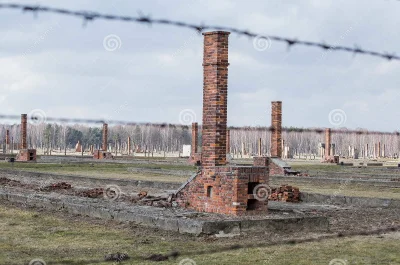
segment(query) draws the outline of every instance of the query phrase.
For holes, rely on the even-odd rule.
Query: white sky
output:
[[[0,114],[15,114],[28,113],[34,109],[41,109],[50,117],[63,117],[109,119],[144,122],[161,122],[180,123],[182,111],[189,109],[191,115],[201,122],[202,106],[202,36],[188,29],[157,25],[149,26],[132,23],[114,22],[98,20],[82,28],[83,21],[77,18],[51,14],[40,13],[37,17],[14,10],[0,10]],[[359,127],[374,130],[391,131],[399,129],[397,120],[400,95],[399,83],[400,63],[373,57],[336,52],[329,53],[324,57],[321,49],[296,46],[287,53],[287,48],[283,43],[272,42],[270,47],[262,52],[255,49],[251,39],[230,34],[230,47],[228,125],[270,125],[270,101],[283,100],[283,126],[331,127],[329,113],[337,108],[345,112],[346,120],[338,125],[354,129]],[[393,0],[348,1],[342,0],[322,0],[286,1],[270,0],[250,1],[208,0],[154,1],[150,0],[122,1],[79,0],[59,1],[51,0],[33,1],[21,0],[17,3],[39,4],[78,10],[88,10],[121,15],[137,15],[139,10],[153,18],[165,18],[189,22],[237,27],[259,33],[351,46],[357,44],[366,49],[382,52],[399,52],[400,34],[400,2]],[[116,35],[120,40],[120,47],[113,51],[107,51],[103,45],[105,36]]]

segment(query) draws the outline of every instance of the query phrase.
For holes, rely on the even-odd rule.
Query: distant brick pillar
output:
[[[281,157],[282,155],[282,102],[280,101],[272,101],[271,122],[272,131],[271,138],[271,157]]]
[[[127,142],[128,156],[131,152],[131,138],[132,137],[128,136],[128,144]]]
[[[9,130],[6,130],[6,137],[5,142],[6,140],[6,145],[8,146],[10,142],[10,138],[9,135],[10,137]]]
[[[198,151],[198,124],[197,122],[193,122],[192,125],[192,135],[191,152],[191,156],[194,156]]]
[[[377,157],[380,158],[381,156],[381,142],[378,142],[378,146]]]
[[[329,159],[331,155],[330,150],[331,150],[330,146],[331,148],[331,130],[330,128],[326,128],[325,131],[325,159]]]
[[[204,168],[216,166],[226,165],[226,142],[227,120],[228,64],[228,42],[229,32],[216,31],[212,32],[203,33],[204,37],[203,77],[203,113],[202,136],[202,164]]]
[[[21,114],[21,132],[20,149],[27,149],[27,114]]]
[[[230,154],[230,131],[231,130],[227,129],[226,136],[226,153],[229,154]]]
[[[102,142],[102,151],[107,151],[108,147],[108,124],[106,123],[103,124]]]

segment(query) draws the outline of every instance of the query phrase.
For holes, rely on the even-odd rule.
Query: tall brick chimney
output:
[[[212,32],[203,33],[204,37],[203,75],[203,111],[202,134],[202,167],[208,167],[226,165],[226,141],[227,119],[227,100],[228,78],[228,42],[229,32],[216,31]]]
[[[203,69],[204,73],[202,143],[201,171],[192,177],[176,191],[176,202],[182,207],[194,209],[198,211],[238,215],[254,213],[266,213],[268,200],[257,200],[252,193],[259,183],[268,185],[269,180],[268,161],[267,157],[257,157],[258,161],[254,161],[254,167],[233,165],[227,165],[227,139],[230,135],[227,131],[227,118],[228,60],[228,32],[217,31],[204,33],[204,52]]]
[[[272,101],[271,122],[272,131],[271,138],[271,157],[279,157],[279,159],[282,155],[282,102],[280,101]]]
[[[331,130],[330,128],[326,128],[325,131],[325,159],[329,159],[331,155],[330,151],[331,147],[330,149],[331,143]]]
[[[198,151],[198,124],[197,122],[193,122],[192,125],[192,137],[191,152],[191,156],[194,156]]]
[[[27,149],[27,114],[21,114],[21,136],[20,134],[21,140],[20,145],[20,149]]]
[[[102,142],[102,151],[107,151],[108,147],[107,143],[108,139],[108,124],[106,123],[103,124]]]

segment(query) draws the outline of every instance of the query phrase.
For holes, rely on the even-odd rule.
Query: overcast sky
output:
[[[66,117],[121,120],[143,122],[162,122],[177,123],[195,120],[201,123],[202,109],[202,48],[203,37],[188,29],[156,25],[150,26],[132,23],[97,20],[83,27],[83,20],[73,17],[41,13],[36,17],[30,13],[24,14],[18,10],[0,10],[0,114],[18,115],[40,109],[49,117]],[[391,131],[399,129],[400,63],[373,57],[337,52],[326,54],[320,49],[296,46],[288,52],[284,44],[275,42],[255,43],[250,39],[231,34],[229,51],[228,126],[253,125],[270,126],[270,101],[283,100],[283,126],[365,128],[374,130]],[[400,2],[393,0],[336,0],[270,1],[190,0],[173,1],[155,0],[132,1],[124,0],[49,0],[33,1],[21,0],[17,3],[39,4],[78,10],[87,10],[115,14],[136,16],[139,11],[154,18],[165,18],[189,22],[236,27],[259,33],[351,46],[357,44],[363,48],[383,52],[400,52]]]

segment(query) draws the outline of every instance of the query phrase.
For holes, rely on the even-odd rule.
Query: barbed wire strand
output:
[[[0,3],[0,9],[17,9],[26,12],[33,12],[36,18],[39,12],[53,13],[84,18],[84,26],[88,21],[92,22],[97,19],[113,21],[131,22],[145,24],[149,25],[156,24],[168,25],[196,30],[199,33],[203,31],[210,30],[229,31],[241,36],[246,36],[250,38],[267,39],[279,42],[286,43],[289,48],[296,45],[320,48],[320,49],[334,51],[341,51],[356,54],[363,54],[383,58],[389,60],[400,60],[400,56],[398,56],[394,53],[383,52],[379,52],[361,49],[360,46],[356,45],[354,47],[338,46],[317,42],[300,40],[293,38],[288,38],[272,35],[257,34],[247,30],[242,30],[237,28],[214,25],[194,24],[173,20],[165,19],[153,19],[149,16],[144,15],[140,13],[137,17],[106,14],[90,11],[76,11],[60,8],[54,8],[46,6],[34,5],[27,5],[8,3]]]
[[[189,129],[191,126],[191,124],[183,124],[161,123],[142,122],[122,121],[117,120],[95,119],[62,118],[47,117],[33,116],[28,116],[28,120],[34,124],[45,122],[73,123],[92,124],[102,124],[106,123],[112,125],[137,126],[143,125],[144,126],[160,127],[162,128],[166,127],[185,128]],[[372,131],[365,129],[356,130],[352,130],[344,128],[340,129],[331,129],[331,133],[344,134],[372,135],[395,135],[400,136],[400,131],[389,132],[377,131]],[[306,128],[288,127],[284,127],[280,130],[283,132],[292,133],[316,133],[320,134],[325,133],[325,128]],[[264,126],[244,126],[240,127],[236,126],[232,126],[227,128],[231,130],[267,131],[274,132],[275,130],[271,125],[270,127]],[[0,114],[0,120],[20,120],[21,116],[17,115],[4,115]],[[198,126],[202,129],[202,124]]]

